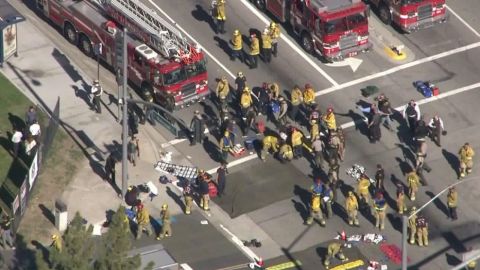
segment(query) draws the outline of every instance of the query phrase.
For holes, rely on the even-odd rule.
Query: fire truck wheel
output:
[[[302,36],[302,41],[301,43],[304,50],[311,54],[312,54],[314,50],[314,45],[311,36],[307,33],[303,33]]]
[[[382,22],[386,24],[386,25],[390,25],[392,21],[392,15],[387,5],[386,5],[382,3],[379,7],[379,16]]]
[[[256,7],[262,11],[264,11],[266,8],[265,0],[253,0],[254,3]]]
[[[89,56],[93,56],[93,50],[92,45],[89,39],[89,38],[84,35],[81,35],[80,38],[80,44],[79,42],[80,48],[85,55]]]
[[[77,33],[75,29],[71,24],[67,22],[64,27],[64,35],[67,40],[72,44],[77,44]]]

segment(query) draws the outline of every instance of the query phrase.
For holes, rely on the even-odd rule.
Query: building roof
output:
[[[5,0],[0,0],[0,30],[5,28],[6,26],[20,22],[25,20],[25,18],[13,7]]]

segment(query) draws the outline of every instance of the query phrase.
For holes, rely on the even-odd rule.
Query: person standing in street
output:
[[[132,108],[129,108],[128,111],[128,135],[132,137],[138,134],[138,132],[139,118]]]
[[[231,61],[235,61],[236,57],[237,58],[243,63],[244,61],[243,42],[242,35],[238,29],[237,29],[235,30],[234,30],[231,41],[232,47],[231,55],[230,57]]]
[[[442,134],[446,134],[446,133],[443,120],[440,118],[438,114],[435,114],[433,118],[429,121],[428,125],[429,131],[430,129],[430,134],[432,141],[434,141],[437,146],[441,147],[441,138]]]
[[[137,155],[138,156],[139,156],[139,152],[138,141],[139,140],[134,137],[132,137],[127,146],[128,154],[128,160],[134,165],[132,166],[136,166]]]
[[[116,160],[113,154],[114,153],[110,153],[106,160],[104,168],[105,170],[105,179],[106,181],[110,181],[111,183],[116,185],[115,176],[115,170]]]
[[[218,82],[217,85],[215,93],[218,101],[219,103],[218,110],[221,111],[226,111],[227,109],[227,99],[229,95],[230,90],[229,83],[226,76],[222,76]]]
[[[409,127],[412,134],[415,134],[415,130],[417,126],[417,122],[420,121],[421,117],[421,113],[418,104],[413,100],[411,100],[405,107],[404,111],[403,112],[403,117],[407,120],[408,124]]]
[[[205,128],[205,123],[203,118],[200,113],[201,112],[197,110],[194,112],[194,116],[192,120],[190,125],[190,129],[192,136],[191,144],[189,144],[193,146],[197,143],[202,143],[203,141],[204,134]]]
[[[19,128],[15,127],[13,128],[14,132],[11,139],[13,145],[12,149],[14,158],[17,158],[18,156],[18,152],[20,145],[22,141],[23,135]]]
[[[311,225],[316,217],[320,223],[321,226],[323,226],[327,223],[325,223],[324,215],[322,209],[322,199],[321,197],[323,193],[323,189],[324,187],[321,182],[320,179],[316,179],[315,182],[310,189],[311,194],[310,209],[310,214],[306,221],[306,225]]]
[[[168,205],[167,204],[163,204],[162,207],[160,214],[160,218],[162,222],[162,224],[161,231],[159,235],[156,239],[159,240],[163,239],[164,237],[168,237],[172,236],[171,222],[170,213],[168,209]]]
[[[210,201],[209,192],[209,183],[211,180],[207,177],[202,177],[199,184],[199,192],[201,197],[200,200],[200,208],[201,208],[205,211],[209,211],[209,199]]]
[[[250,88],[247,86],[246,85],[242,91],[242,93],[240,99],[240,106],[241,110],[242,120],[245,121],[247,120],[247,113],[249,110],[251,106],[252,108],[253,102],[252,97],[250,92]]]
[[[323,150],[324,148],[324,144],[320,137],[320,135],[317,135],[313,138],[312,147],[314,154],[314,160],[316,168],[321,169],[323,168],[324,154]]]
[[[272,44],[271,37],[269,33],[269,29],[267,28],[266,28],[263,33],[262,36],[262,50],[263,58],[265,63],[269,63],[271,62],[272,54]]]
[[[382,121],[383,119],[383,124],[388,130],[393,131],[391,124],[391,120],[390,118],[393,114],[393,110],[392,110],[390,101],[389,100],[384,94],[380,94],[377,98],[377,108],[378,108],[381,115]]]
[[[219,143],[219,147],[222,153],[222,160],[223,162],[227,162],[228,156],[231,150],[232,150],[234,146],[231,139],[230,134],[227,130],[226,132],[225,130],[224,135],[220,140]]]
[[[222,161],[220,166],[217,170],[217,181],[218,197],[220,197],[224,195],[225,188],[226,184],[226,176],[228,173],[227,165],[226,162]]]
[[[397,187],[397,200],[396,198],[397,208],[398,214],[403,215],[404,211],[406,211],[405,200],[405,195],[403,186],[400,183]]]
[[[13,240],[11,228],[13,218],[11,218],[6,214],[2,216],[2,220],[0,225],[3,248],[6,249],[9,247],[14,250],[15,248],[15,244]]]
[[[420,180],[418,175],[415,170],[412,170],[411,172],[407,174],[407,181],[409,189],[409,196],[411,201],[415,201],[416,197],[416,192],[417,194],[420,183]]]
[[[234,96],[235,99],[238,103],[240,100],[244,89],[245,89],[247,80],[244,74],[241,71],[237,73],[237,76],[235,80],[236,90]]]
[[[185,204],[185,213],[186,215],[190,215],[193,204],[193,191],[191,186],[190,183],[187,182],[183,189],[183,193]]]
[[[225,28],[226,15],[225,8],[225,0],[217,0],[216,3],[213,8],[213,14],[212,14],[216,21],[216,25],[215,32],[216,34],[221,33],[219,34],[224,34],[226,33]]]
[[[451,188],[450,186],[447,196],[447,204],[449,212],[449,217],[453,220],[457,220],[458,217],[457,214],[458,194],[454,186],[452,186]]]
[[[417,225],[417,215],[413,213],[417,212],[415,211],[417,210],[415,206],[414,205],[411,209],[410,214],[410,218],[408,219],[409,237],[409,242],[411,245],[415,244],[415,237],[417,230],[416,223]]]
[[[381,229],[379,230],[384,230],[384,224],[387,206],[386,201],[382,193],[383,192],[378,192],[373,202],[374,206],[375,213],[376,223],[375,227]]]
[[[297,159],[303,156],[303,141],[302,143],[303,138],[303,134],[296,128],[292,128],[291,137],[291,145],[293,149],[294,157],[296,159]]]
[[[269,32],[272,43],[272,53],[274,57],[277,57],[278,53],[278,39],[279,39],[281,34],[280,30],[280,26],[276,23],[275,22],[271,22],[269,28]]]
[[[249,59],[250,69],[256,69],[258,66],[258,58],[260,53],[260,49],[259,40],[256,35],[255,33],[252,33],[250,37],[250,50]]]
[[[151,227],[150,220],[150,216],[148,210],[144,207],[145,206],[141,203],[137,205],[137,217],[136,215],[137,223],[137,227],[136,240],[140,239],[144,231],[146,232],[147,236],[150,236],[152,232]]]
[[[375,190],[384,192],[385,190],[384,186],[385,172],[381,164],[377,164],[377,169],[375,175]]]
[[[350,226],[359,226],[358,214],[358,210],[359,208],[357,199],[352,191],[348,191],[348,196],[345,201],[345,208],[347,212],[348,216],[348,222]]]
[[[334,201],[334,197],[333,186],[332,184],[324,184],[322,197],[323,203],[324,206],[327,219],[329,219],[333,216],[333,212],[332,205]]]
[[[425,217],[421,215],[419,215],[416,220],[417,238],[418,244],[420,247],[424,246],[428,246],[428,224]]]
[[[459,151],[460,161],[460,170],[459,168],[460,174],[460,179],[464,178],[464,177],[472,172],[473,164],[473,158],[475,154],[474,150],[473,149],[469,144],[467,141],[460,149]]]
[[[291,92],[291,104],[292,106],[290,108],[290,117],[295,123],[297,120],[298,114],[301,104],[302,106],[303,100],[303,94],[298,85],[295,85]]]
[[[371,110],[373,114],[371,119],[368,125],[369,131],[369,135],[370,141],[371,143],[375,143],[381,139],[381,131],[380,127],[381,121],[381,115],[377,109],[376,108]]]
[[[370,194],[369,190],[370,184],[370,180],[368,176],[364,174],[362,174],[359,179],[358,181],[357,190],[360,200],[361,204],[364,205],[369,205],[370,203]]]
[[[96,112],[100,114],[101,112],[101,97],[103,93],[103,89],[100,85],[98,80],[94,80],[93,84],[91,88],[91,92],[93,96],[93,109],[97,111]]]

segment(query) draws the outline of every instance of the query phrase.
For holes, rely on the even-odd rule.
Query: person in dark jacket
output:
[[[369,134],[371,143],[374,143],[380,140],[381,136],[381,131],[380,127],[381,121],[382,120],[381,115],[376,108],[372,110],[373,115],[368,126],[369,130]]]
[[[253,90],[253,94],[258,98],[254,98],[254,102],[256,109],[256,110],[259,114],[260,115],[264,114],[265,116],[267,113],[267,105],[270,101],[270,97],[268,91],[268,83],[264,83],[262,87],[255,87]]]
[[[202,143],[205,129],[205,123],[203,118],[198,110],[194,111],[194,116],[191,122],[190,127],[192,140],[191,141],[191,145],[195,145],[197,143]]]
[[[208,211],[209,209],[209,182],[211,181],[210,178],[206,177],[205,177],[200,181],[199,186],[199,193],[201,197],[200,200],[200,209],[201,207],[204,211]]]
[[[25,120],[27,126],[29,126],[38,121],[37,113],[35,107],[31,105],[26,113]]]
[[[217,170],[217,182],[218,196],[220,197],[225,194],[224,193],[226,182],[226,175],[228,174],[227,163],[225,162],[221,162],[221,164],[219,168]]]
[[[414,135],[417,142],[424,141],[429,134],[429,130],[424,120],[423,119],[419,121],[418,120],[417,126],[416,126]]]
[[[129,135],[129,136],[133,137],[134,135],[138,134],[138,128],[139,120],[138,116],[134,113],[132,109],[129,109],[128,112],[128,125],[129,131],[128,129]]]
[[[385,172],[381,164],[377,164],[377,170],[375,174],[375,185],[376,191],[378,191],[382,192],[385,190],[384,187]]]
[[[115,168],[116,160],[112,152],[110,154],[107,158],[105,165],[105,180],[107,181],[111,181],[111,183],[116,184],[115,179]]]

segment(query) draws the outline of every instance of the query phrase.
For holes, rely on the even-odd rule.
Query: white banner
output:
[[[29,181],[30,191],[33,186],[33,184],[36,179],[38,171],[38,151],[37,151],[30,167],[29,172]]]
[[[3,56],[4,60],[5,60],[15,53],[17,49],[17,33],[16,24],[12,24],[3,29],[3,34],[2,32],[3,38]]]

